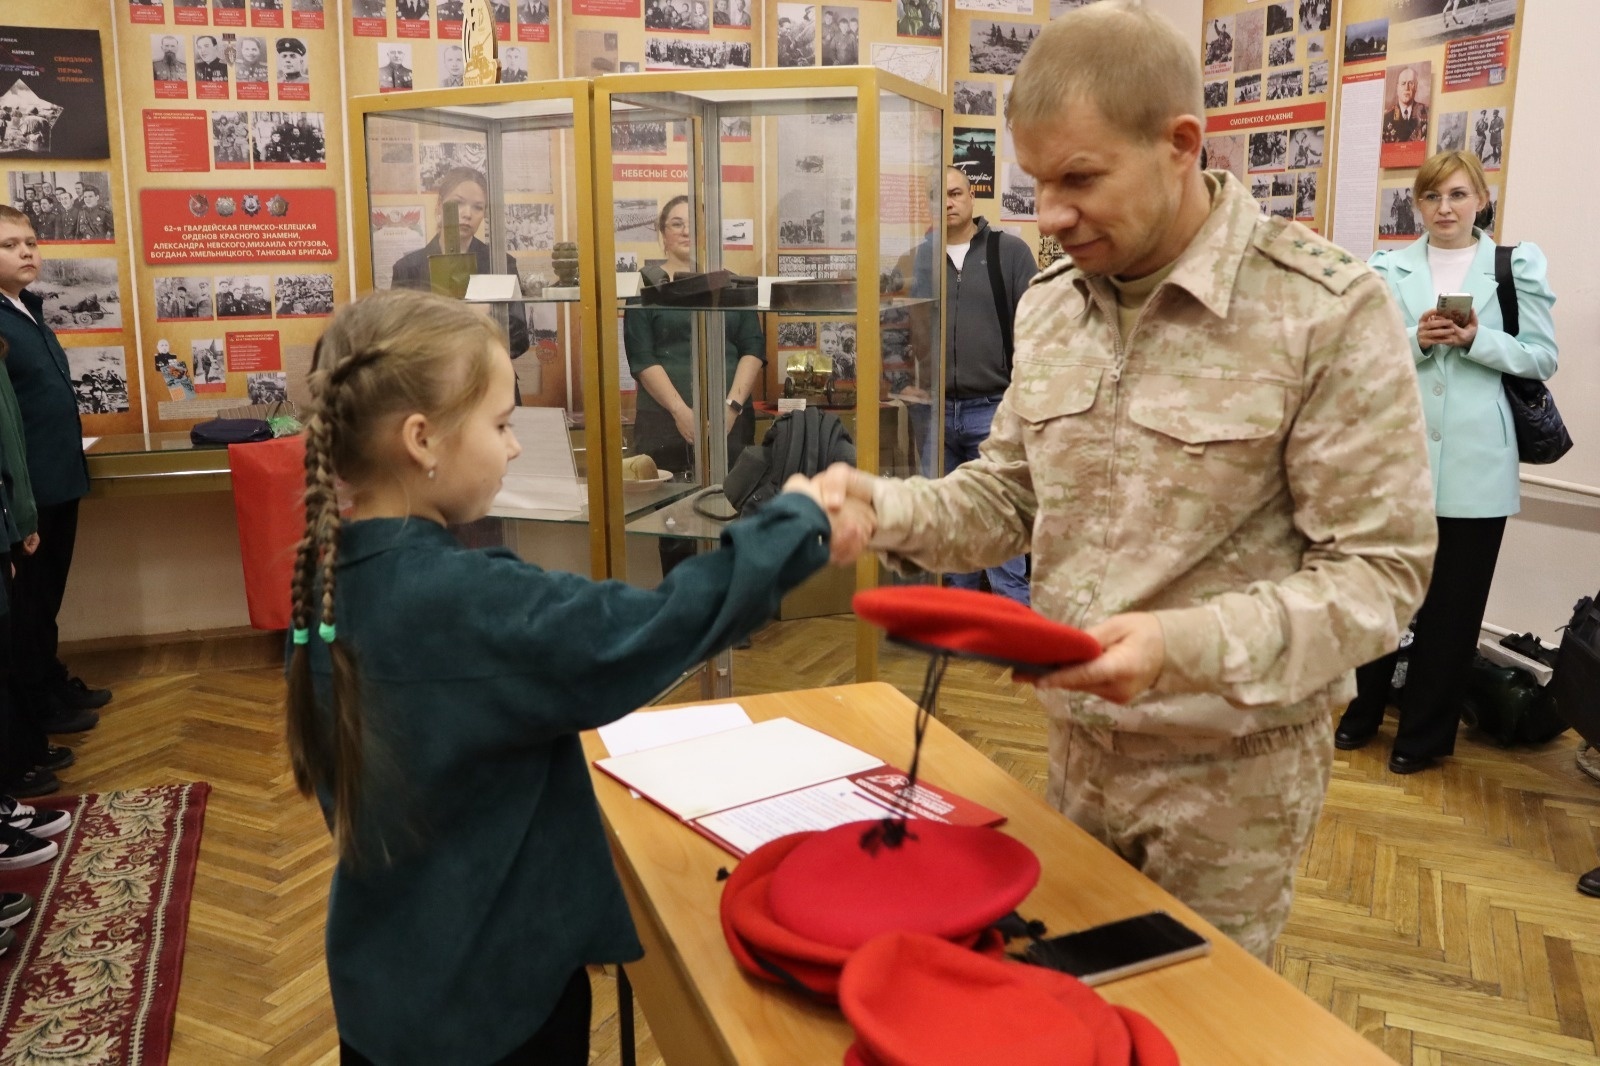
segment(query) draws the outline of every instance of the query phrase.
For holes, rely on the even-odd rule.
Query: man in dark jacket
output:
[[[979,446],[987,439],[995,410],[1011,377],[1010,329],[1018,304],[1039,267],[1030,249],[1020,238],[990,229],[986,219],[974,216],[973,188],[963,170],[949,166],[944,179],[945,247],[937,251],[932,232],[917,250],[913,295],[932,295],[934,288],[933,266],[936,253],[945,266],[946,329],[943,350],[945,390],[945,474],[978,455]],[[1027,606],[1030,600],[1025,556],[1019,556],[986,571],[991,589]],[[979,588],[979,573],[949,575],[951,586]],[[997,274],[1001,291],[995,291]]]
[[[98,724],[97,709],[111,700],[109,689],[90,689],[59,661],[57,617],[62,603],[75,545],[79,500],[88,493],[89,483],[82,443],[83,433],[67,359],[52,329],[44,322],[43,299],[26,289],[38,276],[40,261],[34,232],[23,212],[0,206],[0,332],[10,347],[5,364],[21,413],[28,468],[38,512],[38,549],[31,555],[12,558],[16,567],[12,641],[18,695],[46,733],[80,732]]]

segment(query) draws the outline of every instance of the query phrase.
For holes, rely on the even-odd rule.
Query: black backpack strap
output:
[[[1497,245],[1495,255],[1495,273],[1497,288],[1497,296],[1502,319],[1502,330],[1515,337],[1520,332],[1520,321],[1514,280],[1512,270],[1512,257],[1515,246]]]
[[[820,409],[808,407],[802,411],[789,413],[779,418],[774,425],[785,424],[787,428],[781,444],[773,449],[774,464],[781,462],[770,481],[776,493],[791,475],[799,472],[804,457],[805,439],[809,430],[807,420],[820,413]]]
[[[1000,233],[992,228],[988,231],[987,244],[987,264],[992,293],[995,299],[1003,347],[1006,376],[1010,378],[1013,356],[1013,311],[1006,288],[1003,272],[1000,262]]]

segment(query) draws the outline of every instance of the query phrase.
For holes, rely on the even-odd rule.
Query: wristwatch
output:
[[[726,402],[728,407],[732,409],[736,415],[742,413],[744,408],[744,404],[730,396]]]

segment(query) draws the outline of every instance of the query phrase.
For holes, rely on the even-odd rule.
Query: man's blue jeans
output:
[[[966,461],[977,458],[979,447],[989,436],[995,411],[1000,400],[999,395],[990,397],[945,400],[945,472],[949,473]],[[1020,555],[986,570],[991,590],[1026,606],[1031,604],[1025,557]],[[975,589],[980,588],[980,573],[947,574],[949,583],[952,587]]]

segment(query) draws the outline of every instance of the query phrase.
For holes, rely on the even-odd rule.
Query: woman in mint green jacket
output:
[[[1400,307],[1412,344],[1426,420],[1440,542],[1430,589],[1417,619],[1389,769],[1403,774],[1425,769],[1452,753],[1460,716],[1460,694],[1474,654],[1507,517],[1519,511],[1518,452],[1510,410],[1502,385],[1502,374],[1545,380],[1555,374],[1558,356],[1551,311],[1555,298],[1547,282],[1545,257],[1534,244],[1517,244],[1511,256],[1519,323],[1517,334],[1506,333],[1498,301],[1494,238],[1473,227],[1474,216],[1490,202],[1486,180],[1479,159],[1465,152],[1443,152],[1421,166],[1413,186],[1427,235],[1402,249],[1376,251],[1370,263],[1386,279]],[[1381,724],[1396,660],[1393,654],[1358,670],[1358,695],[1346,710],[1336,735],[1336,746],[1349,750],[1367,744]],[[1462,324],[1436,311],[1440,294],[1470,294],[1473,309]]]

